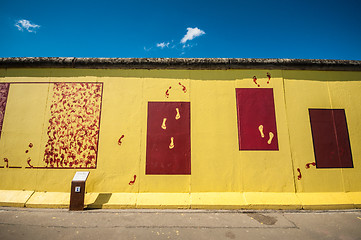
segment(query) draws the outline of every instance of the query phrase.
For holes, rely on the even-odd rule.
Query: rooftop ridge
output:
[[[348,71],[361,71],[361,61],[357,60],[342,60],[320,59],[287,59],[265,58],[87,58],[65,57],[14,57],[12,58],[0,58],[0,68],[69,68],[92,69],[176,69],[197,70],[201,69],[216,70],[239,69],[269,69],[292,70],[325,70]]]

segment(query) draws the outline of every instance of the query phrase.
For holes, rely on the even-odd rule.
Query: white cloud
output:
[[[169,44],[169,42],[166,43],[164,42],[160,43],[157,43],[156,46],[162,48],[163,49],[165,47],[169,47],[170,42]]]
[[[34,24],[27,20],[23,19],[22,20],[18,20],[15,25],[18,29],[19,31],[23,31],[24,29],[28,31],[29,32],[36,32],[36,29],[41,27],[39,26],[41,25]]]
[[[194,38],[205,34],[205,32],[204,31],[199,29],[200,28],[194,27],[196,28],[187,28],[187,32],[185,36],[181,39],[181,43],[185,43],[189,40],[195,39]]]
[[[147,49],[144,45],[144,50],[148,52],[149,51],[153,48],[152,47],[148,48]]]
[[[190,48],[194,46],[190,44],[189,44],[185,44],[181,47],[184,48]]]

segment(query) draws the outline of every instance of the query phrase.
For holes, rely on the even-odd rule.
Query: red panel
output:
[[[242,88],[237,88],[236,91],[237,103],[238,119],[239,141],[239,150],[278,150],[277,128],[276,126],[275,109],[274,104],[273,89],[264,89]]]
[[[191,174],[191,156],[190,133],[190,102],[149,102],[148,105],[147,141],[146,166],[146,174]]]
[[[344,109],[309,109],[310,120],[311,124],[316,165],[317,168],[352,168],[353,164],[348,132]]]

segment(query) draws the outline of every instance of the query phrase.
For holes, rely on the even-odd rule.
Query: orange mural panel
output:
[[[49,125],[47,133],[48,139],[45,150],[44,159],[43,159],[46,164],[46,168],[96,168],[97,160],[98,142],[101,110],[102,90],[102,83],[55,83],[53,89],[53,100],[50,108],[51,114],[49,121]]]

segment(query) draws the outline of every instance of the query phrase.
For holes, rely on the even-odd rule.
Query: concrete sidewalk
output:
[[[173,210],[106,210],[102,209],[73,212],[63,209],[34,209],[1,207],[0,212],[0,239],[115,239],[214,239],[329,239],[361,239],[361,210],[333,211],[241,211]]]

